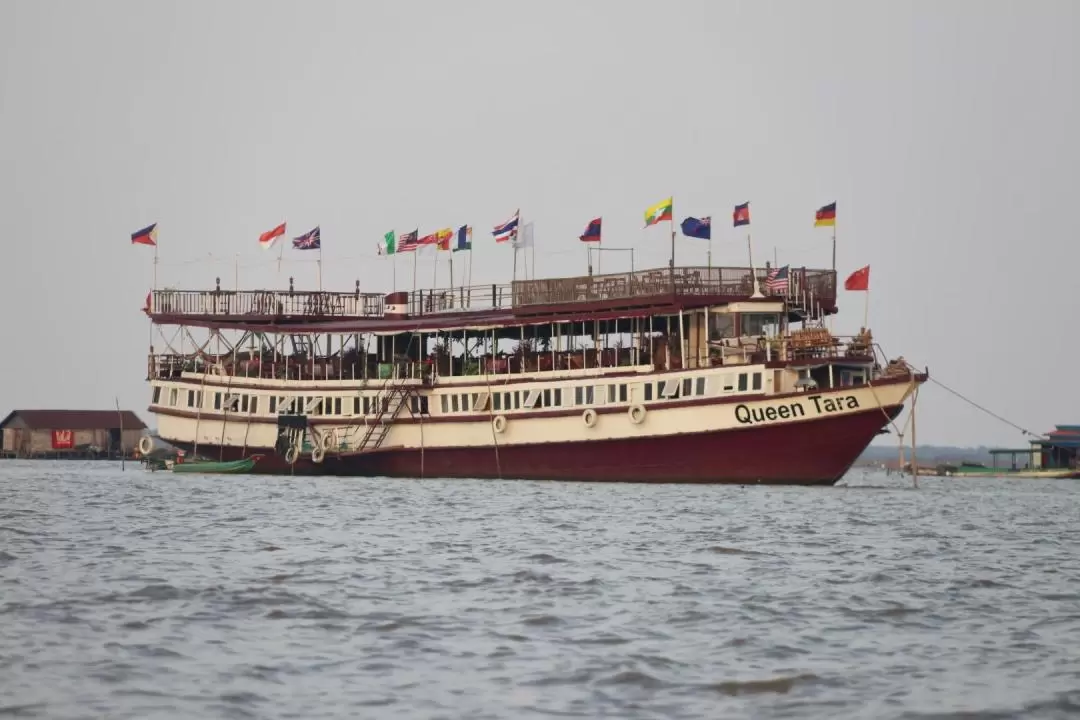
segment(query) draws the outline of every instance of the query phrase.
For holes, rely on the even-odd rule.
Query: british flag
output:
[[[301,250],[316,249],[321,249],[320,229],[317,225],[314,229],[300,236],[293,239],[293,248]]]
[[[788,291],[789,283],[789,266],[786,265],[780,268],[773,268],[767,274],[765,286],[767,291],[777,294],[783,294]]]

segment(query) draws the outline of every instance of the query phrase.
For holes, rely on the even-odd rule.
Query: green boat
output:
[[[171,469],[175,473],[235,474],[242,474],[250,472],[262,455],[256,454],[240,460],[224,462],[205,460],[196,460],[185,462],[173,463]]]

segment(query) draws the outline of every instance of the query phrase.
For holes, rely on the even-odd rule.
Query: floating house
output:
[[[1057,425],[1054,430],[1048,433],[1045,437],[1032,440],[1028,448],[1013,449],[1009,448],[996,448],[989,451],[992,458],[992,465],[995,469],[1010,470],[1055,470],[1078,469],[1080,453],[1080,425]]]
[[[146,426],[134,412],[109,410],[15,410],[0,422],[0,456],[23,458],[80,458],[119,457],[120,453],[131,455],[137,447],[140,439],[146,432]]]

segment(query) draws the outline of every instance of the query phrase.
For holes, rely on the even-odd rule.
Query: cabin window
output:
[[[258,406],[259,396],[252,396],[250,402],[250,410],[251,414],[258,414]]]
[[[222,395],[219,391],[214,394],[214,410],[220,410],[222,406]]]
[[[627,402],[628,398],[628,388],[627,384],[620,384],[618,387],[618,398],[619,402]]]
[[[190,389],[187,393],[187,407],[195,407],[195,391]]]
[[[419,397],[419,405],[420,413],[424,415],[429,415],[429,400],[428,396],[424,395]]]
[[[562,407],[562,388],[555,388],[553,392],[554,394],[554,406],[558,407]]]
[[[490,393],[485,393],[483,394],[478,394],[474,395],[474,403],[472,409],[475,412],[481,412],[487,409],[487,405],[489,401]]]
[[[679,380],[668,380],[664,382],[662,396],[667,399],[673,399],[677,398],[679,394],[680,384]]]
[[[441,395],[441,411],[444,415],[449,412],[449,396],[445,395]]]
[[[653,398],[653,383],[644,383],[644,401],[651,401]]]
[[[740,334],[743,336],[759,336],[774,337],[779,334],[779,316],[774,313],[742,313],[740,319]]]
[[[410,396],[410,409],[413,414],[419,414],[419,399],[416,395]]]
[[[533,390],[526,392],[524,401],[525,401],[524,407],[527,409],[531,409],[535,408],[541,396],[541,390]]]
[[[720,313],[711,313],[709,316],[709,341],[716,341],[734,337],[735,333],[732,315]]]
[[[585,404],[594,404],[594,386],[585,386]]]
[[[493,410],[498,411],[502,409],[502,393],[494,393],[492,396],[492,402]]]
[[[542,395],[543,395],[542,404],[543,407],[551,407],[552,403],[552,391],[549,389],[544,389]]]
[[[682,381],[682,386],[681,397],[688,397],[692,395],[693,378],[684,378]]]
[[[617,390],[615,385],[607,385],[607,402],[612,403],[616,402],[616,394]]]
[[[225,410],[228,412],[237,412],[239,408],[241,396],[230,394],[226,394],[225,399]]]
[[[178,394],[178,390],[175,388],[171,388],[169,396],[169,405],[173,406],[177,404]]]
[[[478,409],[479,400],[480,396],[478,392],[471,395],[471,402],[467,409],[475,411]]]
[[[241,412],[247,413],[249,408],[249,396],[244,394],[241,398],[241,404],[240,406]]]
[[[269,396],[269,414],[276,414],[277,406],[277,396]]]
[[[153,389],[152,398],[152,404],[159,404],[160,401],[161,387],[156,385]]]
[[[748,378],[746,373],[740,373],[738,376],[738,388],[739,392],[743,392],[747,391],[748,387]]]
[[[511,394],[509,393],[503,393],[503,409],[508,411],[512,409]]]
[[[514,407],[515,410],[520,409],[521,405],[521,393],[522,392],[518,391],[513,393]]]
[[[334,413],[338,415],[342,415],[342,399],[339,397],[334,399]]]
[[[762,373],[758,372],[753,374],[752,385],[752,389],[755,391],[760,391],[762,388]]]
[[[368,396],[362,396],[362,414],[366,416],[371,413],[371,398]]]
[[[726,393],[734,391],[734,387],[732,377],[733,376],[729,374],[724,375],[722,380],[723,384],[723,391]]]
[[[704,396],[706,391],[706,377],[697,377],[695,383],[696,385],[695,390],[695,394],[699,396]]]
[[[580,386],[574,388],[574,405],[580,405],[584,404],[584,388]]]
[[[459,395],[452,395],[452,412],[459,412]]]

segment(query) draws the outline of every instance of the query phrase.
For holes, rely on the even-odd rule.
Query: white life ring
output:
[[[582,414],[583,421],[586,427],[595,427],[597,420],[597,414],[595,410],[596,409],[588,408]]]
[[[629,419],[634,424],[640,424],[644,421],[646,414],[645,408],[641,405],[632,405],[628,410]]]
[[[149,436],[144,436],[140,438],[138,445],[139,451],[144,455],[148,455],[154,450],[154,444],[152,438]]]
[[[506,430],[507,422],[505,416],[499,415],[494,418],[493,423],[493,429],[498,433],[502,433]]]
[[[315,447],[312,452],[311,458],[314,463],[321,463],[325,456],[324,450],[320,447]]]
[[[299,454],[299,450],[295,447],[290,447],[285,454],[285,460],[287,464],[291,465],[295,463]]]
[[[328,452],[334,447],[334,432],[331,428],[322,432],[320,444],[322,450]]]

